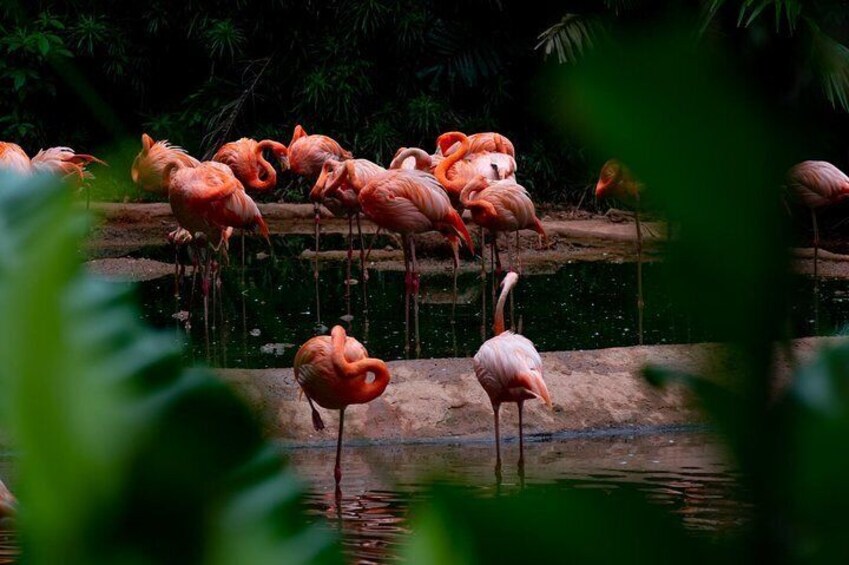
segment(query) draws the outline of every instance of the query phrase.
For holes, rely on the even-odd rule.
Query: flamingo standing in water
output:
[[[353,249],[353,219],[355,216],[360,243],[360,254],[362,282],[366,283],[367,277],[365,261],[365,249],[360,220],[361,208],[358,197],[359,193],[370,181],[386,171],[384,168],[366,159],[350,159],[343,161],[329,159],[324,162],[321,173],[310,194],[310,199],[316,203],[323,203],[336,217],[347,216],[349,221],[347,264],[347,281],[351,280],[351,269]],[[346,281],[346,296],[349,296],[350,283]]]
[[[808,160],[800,163],[791,168],[787,175],[787,185],[795,198],[810,210],[814,234],[814,278],[818,278],[818,262],[819,234],[816,211],[821,208],[837,204],[849,197],[849,177],[832,164],[824,161],[818,161]]]
[[[329,159],[344,160],[352,158],[352,153],[342,148],[340,144],[328,136],[314,134],[309,135],[301,125],[296,125],[288,149],[287,165],[291,171],[310,180],[316,179],[320,174],[325,161]],[[315,235],[315,248],[314,279],[316,287],[317,313],[320,322],[320,310],[318,306],[318,255],[320,248],[320,212],[318,203],[314,203]]]
[[[359,341],[347,335],[343,327],[336,325],[331,332],[331,336],[316,336],[304,343],[298,351],[294,360],[294,376],[310,404],[315,431],[324,430],[324,424],[315,404],[329,410],[339,410],[339,423],[334,477],[338,490],[341,479],[341,449],[345,411],[348,406],[354,404],[365,404],[382,395],[390,380],[390,374],[386,365],[382,360],[368,357],[368,352]],[[368,379],[369,374],[373,375],[373,380]]]
[[[518,281],[518,274],[512,271],[506,274],[495,310],[494,330],[495,336],[483,343],[473,360],[475,373],[481,385],[489,397],[493,406],[496,450],[496,473],[500,475],[501,465],[499,413],[501,404],[507,402],[514,402],[518,404],[520,450],[519,467],[521,472],[524,466],[523,433],[523,405],[526,400],[541,399],[550,407],[552,406],[550,395],[543,377],[542,361],[532,342],[523,336],[509,331],[505,331],[504,316],[504,307],[506,298]]]
[[[510,154],[504,153],[480,151],[475,153],[471,152],[471,139],[461,132],[449,132],[443,134],[438,138],[437,145],[442,153],[448,155],[435,167],[434,174],[448,193],[456,207],[461,207],[460,198],[460,193],[467,183],[479,174],[490,180],[515,179],[516,164],[514,159]]]
[[[539,233],[540,243],[548,238],[542,224],[535,212],[535,206],[525,188],[512,180],[489,181],[479,174],[465,185],[461,192],[460,199],[463,206],[471,212],[473,221],[482,228],[490,231],[493,235],[493,251],[491,255],[496,256],[497,233],[502,232],[516,232],[516,253],[519,254],[519,230],[531,229]],[[508,238],[507,247],[510,258],[510,269],[514,267]]]
[[[262,236],[269,240],[268,228],[256,204],[248,195],[229,167],[217,162],[204,162],[194,167],[184,165],[178,161],[172,161],[163,170],[163,181],[168,191],[170,205],[180,227],[193,236],[193,242],[208,253],[203,269],[203,287],[205,318],[208,319],[208,299],[209,285],[215,283],[209,277],[211,258],[206,247],[207,242],[217,252],[223,247],[226,253],[226,243],[233,228],[248,230],[258,229]]]
[[[418,303],[419,277],[415,249],[414,234],[437,230],[447,238],[455,250],[460,238],[473,254],[474,246],[463,220],[434,176],[419,170],[394,169],[389,170],[373,179],[360,191],[359,200],[365,214],[381,228],[401,234],[405,264],[405,311],[406,327],[409,328],[409,295],[414,294],[414,313],[416,325],[416,336],[418,336]]]
[[[635,210],[634,214],[636,227],[637,245],[637,274],[638,294],[637,298],[638,312],[638,344],[643,345],[643,319],[644,305],[642,285],[642,268],[643,248],[642,231],[640,215],[640,194],[644,190],[644,186],[641,182],[637,181],[626,166],[616,159],[610,159],[602,167],[596,187],[596,198],[612,197],[634,204]]]
[[[281,143],[268,139],[257,142],[256,140],[248,138],[242,138],[237,141],[226,143],[216,152],[211,160],[223,163],[231,168],[234,174],[247,189],[259,191],[270,190],[276,186],[277,178],[276,170],[265,158],[263,153],[266,149],[272,151],[283,166],[287,163],[288,149]]]

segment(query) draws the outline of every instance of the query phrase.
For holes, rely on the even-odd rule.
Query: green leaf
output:
[[[172,337],[144,328],[128,289],[96,279],[81,270],[77,253],[88,222],[70,203],[68,188],[43,179],[28,180],[7,176],[0,179],[0,230],[0,306],[5,315],[0,321],[0,414],[19,454],[20,541],[25,562],[33,564],[64,563],[96,564],[119,563],[337,563],[340,559],[331,536],[319,526],[307,526],[300,513],[300,485],[262,438],[254,418],[226,385],[204,369],[182,370],[178,345]]]

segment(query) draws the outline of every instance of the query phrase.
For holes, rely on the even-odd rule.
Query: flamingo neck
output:
[[[500,335],[505,331],[504,314],[504,309],[507,297],[515,284],[515,279],[509,278],[505,278],[505,281],[497,302],[495,311],[494,330],[495,335]]]
[[[460,147],[442,160],[436,168],[434,174],[440,183],[447,189],[459,193],[465,186],[462,179],[458,178],[452,181],[448,178],[447,173],[453,165],[465,157],[469,149],[469,142],[468,137],[461,133],[457,132],[452,138],[460,141]]]
[[[331,360],[335,370],[345,379],[353,381],[347,397],[350,403],[366,403],[381,395],[390,381],[390,376],[387,366],[382,360],[368,357],[355,362],[349,362],[345,357],[345,345],[347,338],[345,330],[341,326],[337,326],[332,329],[331,338],[332,351]],[[373,374],[375,379],[371,382],[367,382],[366,378],[369,373]]]
[[[423,150],[419,148],[409,148],[404,150],[394,158],[389,167],[391,169],[399,169],[407,158],[411,157],[415,158],[415,169],[428,171],[432,166],[432,157]]]

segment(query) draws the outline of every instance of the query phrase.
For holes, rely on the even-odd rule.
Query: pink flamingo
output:
[[[602,167],[596,187],[596,199],[612,197],[634,205],[634,214],[636,227],[637,247],[637,280],[638,290],[637,294],[638,316],[638,344],[643,345],[643,327],[644,307],[642,273],[643,251],[643,245],[641,219],[640,196],[644,189],[644,185],[633,176],[629,168],[616,159],[610,159]]]
[[[434,174],[448,193],[455,206],[460,207],[460,193],[467,183],[477,175],[481,175],[490,180],[515,179],[516,164],[514,158],[507,153],[485,152],[471,153],[471,139],[461,132],[448,132],[441,135],[436,142],[442,153],[451,152],[435,166]]]
[[[849,197],[849,177],[832,164],[825,161],[818,161],[808,160],[800,163],[791,168],[787,176],[787,185],[795,197],[799,201],[810,210],[814,234],[814,278],[818,277],[818,262],[819,234],[816,211],[821,208],[837,204]]]
[[[0,520],[7,518],[14,518],[17,513],[17,501],[13,494],[8,489],[1,479],[0,481]]]
[[[366,279],[365,250],[360,220],[361,208],[358,197],[359,193],[370,181],[386,171],[384,168],[366,159],[350,159],[343,161],[328,159],[323,165],[321,173],[310,194],[310,198],[313,202],[322,203],[337,217],[347,216],[349,221],[347,264],[347,280],[351,280],[351,270],[353,247],[353,219],[355,216],[360,244],[360,257],[364,283]]]
[[[198,160],[188,154],[183,148],[172,145],[166,140],[154,141],[152,137],[144,132],[141,137],[142,148],[134,160],[131,169],[131,177],[134,183],[144,190],[157,194],[167,195],[167,185],[164,181],[164,170],[169,163],[176,162],[185,167],[195,167],[201,164]]]
[[[331,332],[331,336],[316,336],[304,343],[295,355],[294,366],[295,377],[310,405],[314,428],[318,431],[324,429],[324,424],[315,404],[330,410],[339,410],[339,423],[334,477],[338,489],[341,479],[341,449],[346,408],[353,404],[365,404],[380,396],[386,388],[390,380],[389,370],[382,360],[368,357],[368,352],[359,341],[347,335],[343,327],[336,325]],[[368,374],[373,374],[373,380],[369,381]]]
[[[416,169],[424,171],[433,174],[436,166],[443,158],[441,154],[431,155],[419,148],[414,148],[400,147],[389,165],[389,169],[407,169],[411,170]]]
[[[512,271],[507,273],[502,283],[502,289],[495,309],[494,336],[482,344],[474,358],[474,369],[477,377],[492,403],[494,418],[496,453],[496,473],[500,474],[501,465],[499,415],[501,403],[514,402],[518,404],[520,451],[519,465],[520,471],[524,466],[523,433],[523,405],[526,400],[540,398],[551,408],[551,399],[543,377],[543,367],[541,358],[531,341],[521,335],[505,330],[504,319],[504,307],[506,298],[518,281],[518,275]]]
[[[270,190],[276,186],[277,178],[276,170],[265,158],[263,153],[266,149],[272,151],[282,164],[287,163],[288,149],[281,143],[269,139],[258,141],[248,138],[242,138],[237,141],[226,143],[216,152],[211,160],[223,163],[229,166],[245,188],[258,191]]]
[[[9,142],[0,142],[0,171],[9,171],[21,175],[27,176],[31,175],[33,171],[30,159],[26,153],[19,145]]]
[[[469,154],[484,153],[484,152],[505,154],[515,158],[515,151],[513,143],[506,137],[500,134],[493,132],[474,133],[468,137],[469,141]],[[440,147],[437,148],[437,152],[445,156],[449,155],[454,151],[459,149],[460,143],[456,142],[444,150]]]
[[[422,171],[414,170],[397,169],[386,171],[367,184],[358,195],[364,213],[381,228],[401,234],[405,264],[405,327],[409,329],[409,308],[410,294],[414,295],[415,334],[418,339],[418,306],[419,276],[415,250],[414,234],[437,230],[447,238],[455,252],[454,277],[456,282],[459,240],[463,240],[470,252],[474,254],[474,245],[462,219],[435,177]],[[416,338],[417,354],[419,346]]]
[[[548,239],[542,224],[535,212],[535,206],[525,188],[511,180],[489,181],[477,174],[461,191],[460,198],[462,205],[471,212],[473,221],[482,228],[488,230],[493,234],[492,249],[492,256],[497,258],[497,236],[499,232],[516,232],[516,253],[519,254],[519,230],[530,229],[538,232],[541,246],[543,241]],[[510,253],[510,269],[513,269],[513,259]],[[510,252],[509,237],[507,247]]]

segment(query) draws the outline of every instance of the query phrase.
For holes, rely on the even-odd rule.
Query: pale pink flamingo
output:
[[[515,158],[515,151],[513,143],[506,137],[495,132],[484,132],[472,134],[468,136],[469,142],[469,146],[468,150],[469,154],[483,153],[484,152],[505,154]],[[447,156],[460,147],[459,141],[444,149],[438,145],[437,149],[437,153]]]
[[[419,170],[394,169],[377,176],[362,189],[359,195],[359,200],[363,210],[371,220],[384,229],[401,234],[404,241],[404,249],[408,288],[417,293],[418,287],[418,275],[413,234],[436,230],[443,234],[451,241],[462,240],[473,254],[474,247],[466,227],[457,211],[452,206],[448,197],[434,176]]]
[[[539,235],[541,246],[543,241],[548,239],[542,224],[535,212],[535,206],[525,188],[511,180],[489,181],[479,174],[468,182],[461,192],[460,199],[463,206],[471,212],[473,222],[493,234],[492,249],[493,258],[497,256],[497,237],[499,232],[516,232],[516,253],[519,254],[519,230],[528,229],[536,231]],[[508,235],[507,247],[510,258],[510,269],[514,268]]]
[[[492,403],[494,418],[496,453],[496,473],[500,475],[501,463],[499,414],[501,403],[514,402],[518,404],[520,451],[519,466],[522,471],[524,464],[523,435],[523,405],[526,400],[541,399],[551,408],[552,403],[543,375],[542,361],[532,342],[523,336],[509,331],[505,331],[504,318],[504,307],[506,298],[518,281],[518,275],[512,271],[507,273],[502,283],[502,289],[495,309],[494,336],[483,343],[474,358],[474,369],[477,377]]]
[[[314,134],[309,135],[301,125],[296,125],[288,149],[288,168],[294,173],[310,180],[317,179],[321,172],[324,162],[329,159],[344,160],[352,158],[352,153],[342,148],[340,144],[328,136]],[[320,216],[319,205],[315,202],[314,207],[315,231],[315,250],[314,277],[317,291],[318,279],[318,260],[320,232]]]
[[[0,171],[8,171],[19,175],[30,176],[33,172],[31,161],[29,157],[26,153],[19,145],[9,142],[0,142]]]
[[[236,176],[246,189],[261,191],[273,189],[276,185],[277,179],[277,173],[273,166],[264,157],[264,150],[270,150],[282,164],[287,163],[288,149],[281,143],[269,139],[258,141],[248,138],[242,138],[237,141],[226,143],[216,152],[211,160],[223,163],[231,168]]]
[[[361,271],[363,275],[363,283],[366,279],[365,250],[360,220],[361,208],[358,197],[361,190],[373,179],[387,170],[367,159],[350,159],[343,161],[328,159],[324,164],[320,175],[310,193],[310,198],[313,202],[322,203],[337,217],[347,216],[349,221],[347,264],[347,280],[350,281],[353,246],[353,220],[355,216],[360,243],[360,249]],[[350,285],[346,281],[346,288]],[[346,296],[350,293],[346,290]]]
[[[368,352],[359,341],[347,335],[343,327],[335,325],[330,336],[315,336],[300,347],[294,359],[294,375],[310,405],[315,431],[324,430],[324,424],[315,404],[330,410],[339,410],[339,423],[334,477],[338,489],[341,479],[341,449],[346,408],[353,404],[365,404],[380,396],[386,388],[390,380],[389,370],[382,360],[368,357]]]
[[[66,147],[53,147],[40,150],[31,160],[34,171],[57,175],[66,178],[75,178],[80,182],[92,176],[85,168],[92,163],[106,165],[105,162],[91,155],[75,153],[73,149]]]
[[[514,158],[507,153],[487,152],[470,153],[471,139],[461,132],[448,132],[441,135],[436,142],[442,152],[451,152],[435,166],[434,174],[448,193],[456,207],[461,207],[460,198],[460,193],[467,183],[479,174],[490,180],[515,179],[516,164]]]
[[[825,161],[808,160],[800,163],[791,168],[787,175],[787,185],[796,199],[810,210],[814,235],[814,278],[818,277],[818,263],[819,233],[817,221],[817,210],[822,208],[840,203],[849,196],[849,177],[832,164]]]
[[[15,497],[8,489],[1,479],[0,481],[0,520],[7,518],[14,518],[17,513],[17,501]]]
[[[200,162],[186,152],[183,148],[172,145],[166,140],[155,141],[148,134],[143,133],[141,137],[142,149],[135,158],[131,168],[131,177],[134,183],[146,191],[167,196],[167,185],[163,182],[164,172],[167,165],[172,162],[180,163],[184,167],[196,167]]]
[[[372,221],[385,230],[399,233],[402,237],[405,266],[405,326],[409,330],[409,302],[410,294],[414,295],[415,334],[418,338],[418,306],[419,278],[414,239],[415,234],[435,230],[443,234],[449,241],[455,252],[454,270],[456,282],[457,252],[460,238],[474,255],[474,246],[463,220],[434,176],[419,170],[394,169],[379,175],[363,188],[359,195],[360,203],[364,212]]]
[[[440,154],[432,155],[419,148],[414,148],[400,147],[396,153],[388,168],[391,169],[407,169],[411,170],[416,169],[424,171],[433,174],[436,166],[443,158]]]
[[[641,219],[640,195],[644,190],[644,185],[633,176],[629,168],[616,159],[610,159],[602,167],[597,184],[595,194],[598,199],[612,197],[633,205],[636,228],[637,248],[637,280],[638,290],[637,294],[638,316],[638,344],[643,345],[643,320],[644,308],[642,275],[643,245]]]

